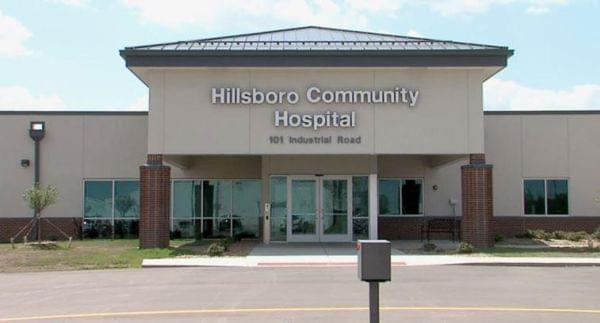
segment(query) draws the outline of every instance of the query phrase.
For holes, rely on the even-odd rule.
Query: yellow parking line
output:
[[[172,310],[149,311],[111,312],[52,315],[22,317],[0,318],[0,322],[24,321],[33,320],[46,320],[69,319],[133,316],[170,315],[201,314],[215,314],[238,313],[266,313],[289,312],[333,312],[356,311],[367,311],[369,307],[288,307],[286,308],[238,308],[204,309]],[[381,311],[455,311],[478,312],[529,312],[593,314],[600,314],[600,309],[547,308],[526,308],[504,307],[426,307],[404,306],[391,306],[386,307],[380,307]]]

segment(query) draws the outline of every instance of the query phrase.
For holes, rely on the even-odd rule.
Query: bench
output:
[[[460,238],[459,234],[460,228],[460,220],[451,218],[435,218],[426,220],[421,226],[421,233],[420,237],[422,242],[425,235],[428,242],[432,233],[447,233],[451,237],[452,241],[456,241],[457,238]]]

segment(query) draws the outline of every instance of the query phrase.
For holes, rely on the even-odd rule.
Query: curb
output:
[[[552,263],[530,262],[511,263],[509,262],[481,262],[477,263],[462,263],[448,264],[446,265],[465,266],[485,266],[510,267],[600,267],[600,263],[574,263],[568,262],[560,263]]]

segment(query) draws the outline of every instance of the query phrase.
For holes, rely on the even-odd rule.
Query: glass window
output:
[[[197,237],[196,232],[197,228],[194,220],[178,219],[173,219],[171,235],[173,239],[180,239],[193,238]]]
[[[368,231],[369,219],[367,218],[353,218],[353,239],[355,240],[364,239],[368,239]]]
[[[546,214],[545,207],[545,184],[543,179],[539,180],[524,180],[524,202],[525,214],[530,215],[541,215]]]
[[[114,199],[115,207],[115,218],[139,218],[139,181],[115,181],[115,201]]]
[[[261,182],[258,180],[242,180],[233,182],[233,203],[232,207],[234,220],[233,223],[233,234],[238,237],[245,238],[254,238],[258,237],[259,225],[261,209]]]
[[[352,222],[353,234],[353,240],[368,239],[369,215],[369,193],[368,189],[369,183],[367,176],[356,176],[352,178],[352,188],[353,218]]]
[[[548,214],[564,215],[568,214],[568,181],[563,179],[559,180],[546,180],[547,200],[547,204]]]
[[[397,215],[401,214],[400,209],[400,180],[379,180],[379,213],[382,215]]]
[[[315,179],[305,180],[300,180],[292,179],[291,182],[291,230],[294,235],[311,234],[316,234],[316,201],[317,183]]]
[[[194,214],[194,181],[173,181],[173,218],[178,219],[189,219],[193,218]]]
[[[105,218],[112,219],[112,181],[86,181],[84,185],[84,218]]]
[[[118,239],[133,239],[138,237],[138,232],[139,220],[114,220],[114,237]]]
[[[368,183],[368,177],[364,176],[358,177],[352,177],[352,189],[353,217],[368,217],[369,213],[369,206]]]
[[[231,214],[232,190],[232,182],[228,180],[213,180],[204,182],[204,218],[213,217],[224,217],[228,218]]]
[[[113,237],[112,228],[112,220],[84,219],[83,224],[83,234],[84,238],[92,238],[109,239]]]
[[[402,214],[411,215],[418,215],[423,214],[423,184],[421,179],[406,179],[402,181]]]
[[[270,177],[270,211],[271,217],[270,221],[271,229],[271,241],[285,241],[287,232],[287,178],[282,176]]]

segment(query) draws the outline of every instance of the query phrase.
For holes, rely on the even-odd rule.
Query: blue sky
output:
[[[509,46],[516,50],[507,67],[484,85],[484,100],[486,109],[587,109],[600,108],[600,65],[597,60],[600,49],[600,1],[586,0],[348,0],[341,1],[325,0],[225,0],[215,1],[169,0],[0,0],[0,109],[144,109],[147,101],[147,88],[126,69],[117,51],[125,46],[199,38],[306,25],[317,25]]]

